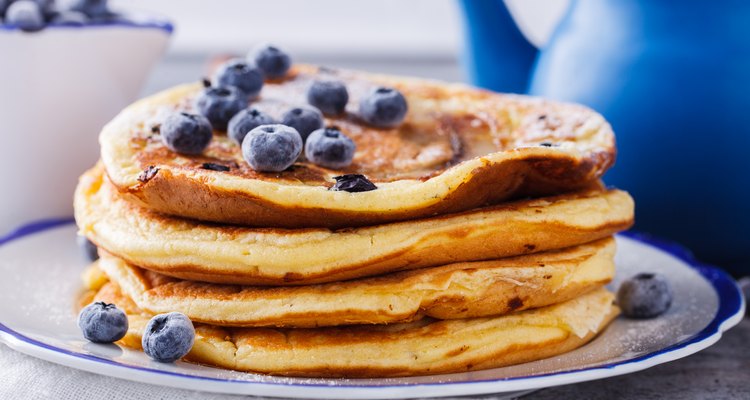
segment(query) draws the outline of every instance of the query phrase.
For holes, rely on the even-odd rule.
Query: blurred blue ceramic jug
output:
[[[691,248],[699,258],[742,272],[750,271],[750,1],[740,0],[705,1],[629,0],[574,0],[545,48],[538,50],[524,38],[501,0],[462,0],[466,31],[466,65],[473,83],[494,90],[529,94],[585,104],[602,113],[611,123],[617,135],[618,162],[605,178],[607,183],[628,190],[637,199],[636,229],[677,240]]]

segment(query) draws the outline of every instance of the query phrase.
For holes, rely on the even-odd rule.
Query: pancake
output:
[[[280,288],[212,284],[179,280],[138,268],[105,253],[97,264],[141,309],[154,314],[176,311],[184,313],[193,321],[223,326],[262,327],[307,327],[404,322],[419,319],[422,315],[440,319],[454,319],[491,316],[550,305],[568,300],[608,283],[614,276],[615,241],[609,238],[589,244],[566,249],[491,261],[460,263],[338,283]]]
[[[255,285],[297,285],[338,281],[407,269],[414,269],[460,262],[493,259],[572,246],[607,237],[630,226],[633,220],[633,201],[627,193],[615,190],[596,190],[539,199],[522,201],[450,215],[363,228],[332,230],[324,228],[296,230],[247,228],[206,224],[157,214],[123,200],[97,167],[82,176],[75,197],[75,215],[80,231],[101,248],[133,265],[181,279],[220,283]]]
[[[335,228],[373,225],[468,210],[520,197],[550,195],[582,189],[597,181],[615,160],[614,136],[608,123],[597,113],[585,107],[522,96],[493,93],[458,84],[298,65],[282,80],[267,82],[254,106],[277,118],[293,106],[305,104],[306,89],[314,79],[337,79],[346,83],[351,99],[343,116],[326,118],[327,125],[336,125],[357,144],[352,166],[341,170],[329,170],[301,160],[282,173],[256,172],[242,159],[240,147],[218,131],[208,149],[201,156],[185,156],[169,151],[162,143],[157,129],[166,116],[176,110],[193,111],[193,100],[202,89],[200,83],[179,86],[144,99],[124,109],[100,134],[101,156],[109,177],[126,199],[159,212],[206,221],[252,226],[296,228],[315,227]],[[406,97],[409,109],[404,123],[393,129],[377,129],[362,123],[357,116],[358,100],[376,86],[397,87]],[[355,193],[329,190],[336,176],[350,173],[363,174],[376,184],[377,190]],[[218,171],[205,169],[204,163],[218,164],[230,170]]]
[[[242,371],[287,376],[369,378],[423,375],[480,370],[521,363],[559,355],[581,346],[596,336],[620,311],[613,305],[614,295],[601,288],[563,303],[492,318],[477,318],[441,321],[426,318],[412,323],[387,325],[360,325],[311,329],[227,328],[197,324],[195,343],[186,360],[203,364]],[[150,316],[142,311],[112,283],[108,283],[97,293],[96,300],[116,304],[128,314],[130,326],[127,335],[118,343],[140,349],[141,337]]]

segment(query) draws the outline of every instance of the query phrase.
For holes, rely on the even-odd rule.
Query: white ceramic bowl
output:
[[[103,125],[137,97],[150,71],[165,51],[173,28],[169,22],[140,18],[135,22],[117,22],[79,27],[50,26],[40,32],[28,33],[0,26],[0,158],[1,187],[0,192],[0,236],[25,220],[72,215],[72,195],[78,176],[98,159],[98,134]]]

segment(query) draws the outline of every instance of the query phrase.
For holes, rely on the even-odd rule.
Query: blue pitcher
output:
[[[529,43],[518,29],[502,0],[462,0],[466,31],[466,67],[474,84],[498,91],[523,93],[585,104],[600,112],[610,121],[617,136],[618,161],[605,178],[606,183],[628,190],[636,199],[637,217],[636,229],[676,240],[690,247],[699,258],[745,273],[750,272],[750,68],[750,0],[703,1],[631,0],[574,0],[546,46],[541,51]]]

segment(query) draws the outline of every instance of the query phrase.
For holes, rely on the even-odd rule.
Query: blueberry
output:
[[[357,192],[371,191],[377,189],[377,186],[375,185],[363,175],[359,174],[348,174],[340,176],[335,176],[336,183],[328,190],[338,191]]]
[[[314,131],[324,127],[324,121],[322,113],[316,108],[308,106],[300,106],[292,109],[283,114],[281,122],[283,124],[295,128],[299,133],[304,141]]]
[[[391,88],[381,87],[374,90],[365,98],[361,100],[359,109],[361,118],[371,125],[382,128],[391,128],[400,124],[403,120],[407,112],[408,107],[404,96],[398,90]]]
[[[658,316],[668,310],[672,302],[672,291],[668,281],[663,275],[652,273],[640,273],[632,278],[623,282],[620,287],[617,294],[618,305],[626,316],[632,318],[650,318]]]
[[[6,11],[5,20],[6,24],[15,26],[25,31],[37,31],[42,29],[45,23],[42,11],[38,3],[31,0],[18,0],[9,5]]]
[[[66,10],[55,14],[51,19],[51,23],[56,25],[69,26],[82,26],[89,22],[89,17],[85,14],[81,12],[76,11]]]
[[[262,125],[250,131],[243,140],[242,147],[242,153],[244,158],[252,168],[258,171],[273,172],[283,171],[293,164],[300,154],[302,149],[302,139],[299,133],[292,126],[278,125]]]
[[[81,235],[77,236],[77,242],[83,256],[85,260],[89,262],[93,262],[99,259],[98,249],[97,246],[86,237]]]
[[[326,115],[338,115],[344,112],[349,96],[345,85],[339,81],[314,81],[308,90],[307,95],[307,99],[310,104],[316,107]]]
[[[219,67],[213,77],[214,86],[232,86],[237,88],[251,98],[257,97],[260,92],[263,85],[263,76],[261,70],[240,59],[234,59],[226,62]]]
[[[107,16],[109,13],[108,4],[108,0],[73,0],[69,5],[69,9],[73,11],[77,11],[85,14],[90,18],[99,18]]]
[[[347,167],[351,164],[356,147],[353,141],[339,130],[335,128],[324,128],[312,132],[307,139],[305,146],[305,155],[308,160],[318,165],[332,169],[338,169]]]
[[[164,314],[160,314],[153,317],[146,326],[142,339],[142,346],[145,353],[154,360],[159,362],[170,363],[175,361],[183,357],[189,353],[194,343],[195,337],[195,331],[192,323],[188,317],[181,313],[175,312]]]
[[[40,10],[45,18],[45,21],[49,21],[49,16],[54,13],[56,8],[54,0],[32,0],[38,4]],[[9,4],[13,2],[15,1],[10,1]]]
[[[242,144],[242,141],[249,131],[261,125],[275,124],[276,122],[270,115],[266,114],[255,108],[252,107],[241,111],[233,117],[229,122],[227,131],[229,137],[239,144]]]
[[[214,129],[221,131],[226,131],[228,122],[231,118],[240,111],[247,107],[247,98],[242,92],[232,86],[227,87],[207,87],[196,100],[195,105],[199,112],[209,120]]]
[[[82,309],[78,317],[78,325],[82,332],[85,339],[98,343],[111,343],[123,338],[127,332],[128,328],[128,320],[126,314],[113,304],[109,304],[102,302],[95,302]]]
[[[247,57],[255,62],[253,63],[258,66],[266,77],[271,78],[281,78],[287,73],[291,65],[291,60],[288,54],[276,47],[271,45],[262,45],[253,50]]]
[[[160,130],[162,141],[172,151],[183,154],[194,155],[201,154],[210,143],[213,134],[210,122],[204,116],[182,112],[176,112],[168,116],[161,125]]]
[[[0,0],[0,21],[2,21],[2,19],[5,14],[7,7],[15,0]]]

